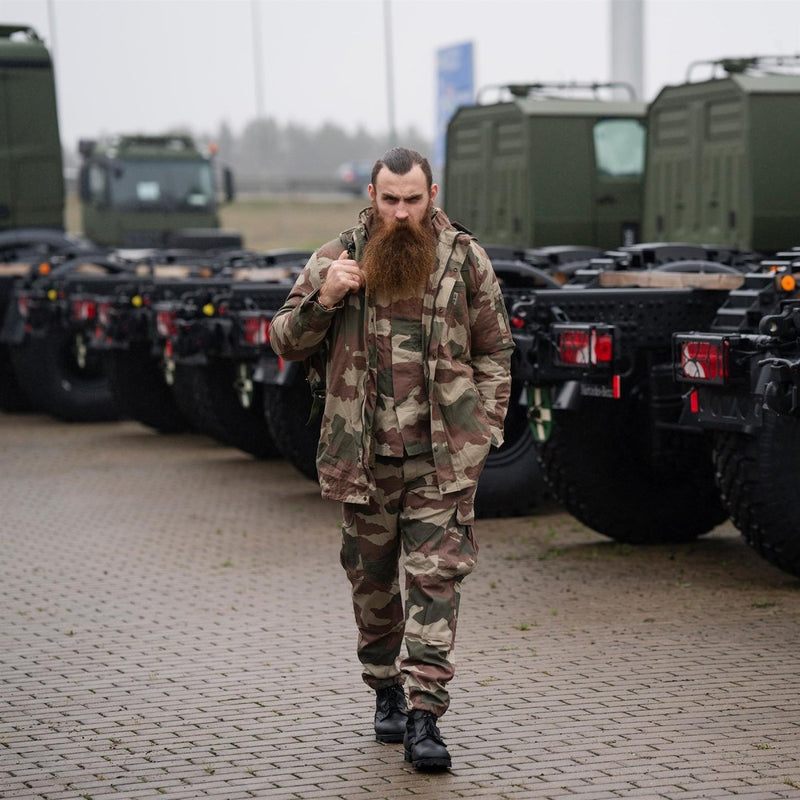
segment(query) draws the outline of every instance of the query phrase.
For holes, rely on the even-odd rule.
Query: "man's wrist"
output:
[[[323,299],[320,292],[315,299],[317,305],[321,307],[324,311],[332,311],[342,306],[342,302],[341,300],[335,303],[330,304]]]

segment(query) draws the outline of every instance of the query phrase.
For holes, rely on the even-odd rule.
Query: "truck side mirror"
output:
[[[226,202],[232,202],[235,198],[235,185],[233,173],[229,167],[225,167],[223,171],[223,178],[224,194]]]

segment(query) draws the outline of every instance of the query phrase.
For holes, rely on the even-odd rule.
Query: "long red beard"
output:
[[[430,223],[430,214],[426,212],[421,225],[409,219],[386,222],[375,210],[369,238],[364,249],[362,264],[367,290],[371,295],[386,296],[393,299],[420,296],[436,263],[436,238]]]

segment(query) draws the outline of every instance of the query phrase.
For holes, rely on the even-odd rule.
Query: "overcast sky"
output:
[[[387,78],[384,38],[385,0],[0,0],[0,22],[30,24],[54,47],[62,140],[68,145],[103,133],[158,132],[181,124],[213,135],[224,120],[238,133],[257,112],[253,23],[255,2],[260,21],[264,115],[315,127],[331,120],[352,131],[361,126],[376,134],[388,130]],[[412,124],[430,138],[435,132],[435,52],[439,48],[471,40],[475,45],[475,85],[548,80],[607,80],[610,76],[609,0],[390,0],[396,125],[401,131]],[[663,84],[682,82],[689,62],[732,55],[800,53],[800,0],[644,0],[645,100],[651,100]]]

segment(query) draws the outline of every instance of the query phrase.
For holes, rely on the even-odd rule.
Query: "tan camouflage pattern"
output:
[[[430,445],[435,460],[438,489],[445,495],[475,486],[491,445],[503,444],[503,425],[510,392],[510,358],[513,345],[503,298],[487,255],[471,236],[457,231],[439,208],[434,210],[432,220],[437,238],[437,263],[422,297],[420,348],[429,414]],[[364,209],[357,226],[321,248],[309,260],[271,325],[270,338],[275,353],[289,360],[311,359],[327,339],[325,368],[327,389],[317,461],[322,496],[350,503],[367,504],[374,492],[375,418],[378,388],[377,317],[375,304],[366,300],[364,291],[349,294],[338,308],[324,309],[316,300],[328,266],[352,243],[357,260],[368,235],[371,209]]]
[[[462,579],[474,569],[478,550],[472,533],[474,487],[442,496],[437,487],[436,466],[431,454],[401,459],[378,457],[373,472],[377,488],[367,505],[343,504],[341,562],[350,581],[358,633],[357,651],[364,681],[374,690],[405,679],[410,705],[442,716],[451,700],[446,686],[454,674],[454,646]],[[400,592],[398,564],[401,547],[405,557],[405,605]],[[401,660],[401,646],[405,639],[407,655]]]
[[[379,296],[375,298],[377,365],[377,394],[373,433],[375,454],[396,457],[431,452],[430,421],[430,405],[427,397],[421,344],[422,336],[422,297],[395,299]]]

